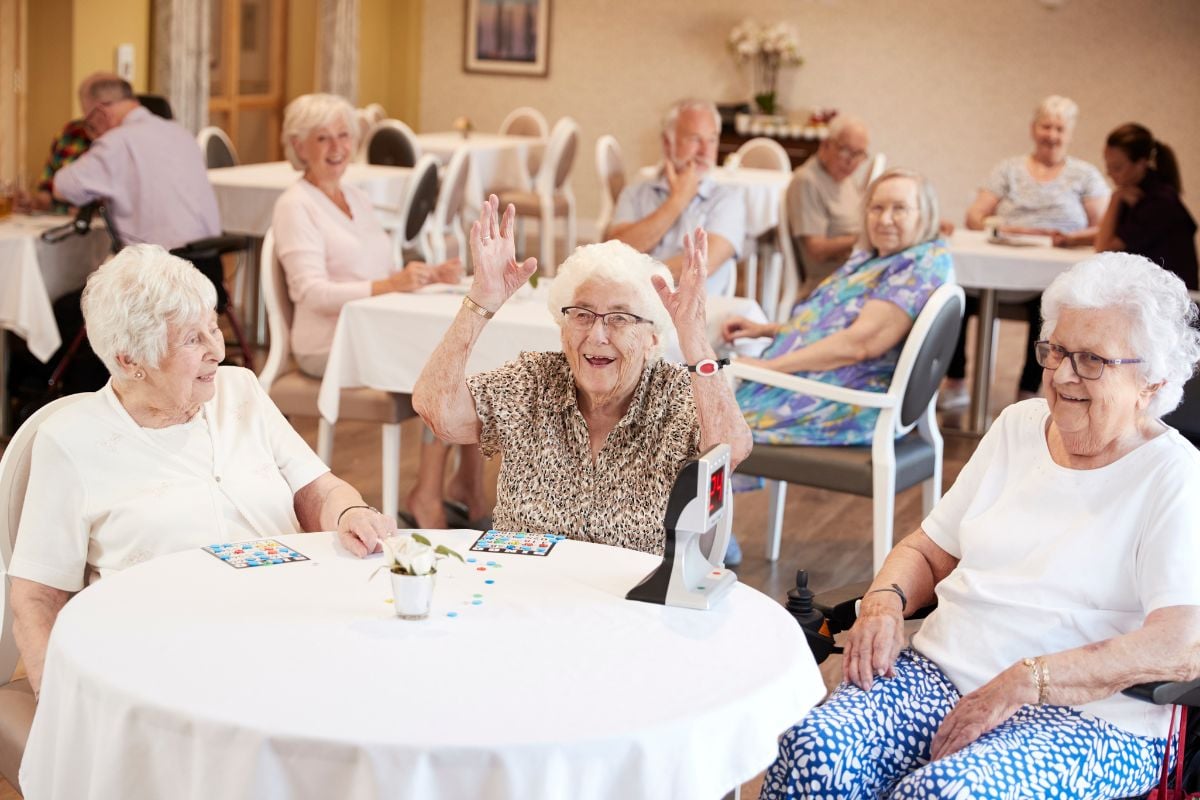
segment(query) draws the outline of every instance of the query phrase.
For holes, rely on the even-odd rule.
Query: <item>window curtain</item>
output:
[[[319,91],[340,95],[356,105],[358,82],[358,34],[359,0],[319,0],[318,13],[318,50],[317,83]]]
[[[170,102],[175,120],[194,133],[207,125],[210,69],[209,63],[211,26],[210,4],[218,0],[153,0],[154,46],[153,72],[151,85],[154,93],[165,96]]]

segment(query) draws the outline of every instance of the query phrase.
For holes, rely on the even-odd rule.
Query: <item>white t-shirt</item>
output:
[[[861,233],[863,222],[863,187],[860,173],[856,172],[840,182],[833,180],[818,157],[813,156],[797,169],[788,188],[789,225],[793,237],[817,236],[830,238]],[[835,258],[815,263],[805,257],[804,250],[797,241],[797,253],[804,263],[806,284],[813,287],[844,264],[847,258]]]
[[[340,309],[346,302],[371,296],[371,281],[384,279],[393,272],[391,241],[377,219],[369,197],[357,187],[342,185],[343,193],[352,213],[350,218],[322,192],[306,180],[302,179],[281,195],[275,206],[272,225],[276,254],[284,268],[290,297],[295,304],[295,316],[292,328],[292,350],[302,356],[321,356],[329,353]]]
[[[103,576],[157,556],[214,543],[238,541],[300,532],[293,505],[294,493],[329,470],[269,400],[251,371],[223,366],[217,372],[215,396],[190,423],[163,429],[143,429],[129,416],[109,385],[48,418],[39,429],[33,448],[30,477],[9,574],[70,592],[79,591],[94,572]]]
[[[1140,629],[1150,611],[1169,606],[1200,605],[1200,453],[1172,428],[1109,465],[1095,470],[1073,470],[1057,465],[1050,456],[1045,433],[1050,416],[1045,399],[1032,399],[1008,407],[989,431],[951,489],[921,525],[930,538],[960,562],[937,587],[938,607],[913,638],[913,646],[937,663],[963,694],[974,690],[1020,659],[1064,651]],[[1139,736],[1162,737],[1166,733],[1170,710],[1118,694],[1079,708]]]

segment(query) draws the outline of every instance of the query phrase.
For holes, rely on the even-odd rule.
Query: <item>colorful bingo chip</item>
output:
[[[306,556],[272,539],[266,539],[238,543],[216,544],[201,548],[236,569],[304,561],[309,560]]]
[[[557,542],[567,537],[557,535],[514,532],[504,532],[490,530],[480,536],[471,547],[471,551],[494,553],[504,553],[520,555],[546,556]],[[494,562],[488,562],[490,566]]]

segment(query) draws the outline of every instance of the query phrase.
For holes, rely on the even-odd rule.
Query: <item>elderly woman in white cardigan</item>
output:
[[[38,692],[47,641],[57,615],[70,597],[91,581],[155,557],[193,547],[308,531],[335,530],[341,543],[355,555],[365,555],[396,528],[393,522],[369,507],[355,489],[331,473],[286,421],[247,369],[219,366],[225,347],[216,319],[214,286],[190,264],[151,244],[128,247],[91,276],[81,298],[90,344],[112,374],[106,387],[51,416],[40,428],[33,449],[30,478],[11,566],[15,634],[33,689]]]

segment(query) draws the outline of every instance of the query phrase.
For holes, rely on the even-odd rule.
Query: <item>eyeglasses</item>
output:
[[[837,145],[837,152],[838,156],[847,161],[852,161],[857,162],[863,160],[868,156],[868,152],[864,150],[853,149],[844,145]]]
[[[1075,372],[1081,379],[1096,380],[1102,377],[1105,365],[1117,365],[1143,363],[1142,358],[1108,359],[1087,351],[1068,351],[1064,348],[1046,341],[1037,341],[1035,345],[1035,355],[1037,363],[1045,369],[1057,369],[1065,358],[1069,358]]]
[[[632,329],[635,324],[652,322],[651,321],[628,312],[619,312],[597,313],[582,307],[571,306],[560,309],[572,328],[579,330],[590,330],[597,319],[601,320],[605,328],[611,333],[618,334]]]
[[[890,210],[894,220],[899,220],[905,219],[909,214],[913,212],[913,209],[905,204],[886,204],[881,203],[870,205],[867,210],[869,216],[880,216],[886,211]]]

